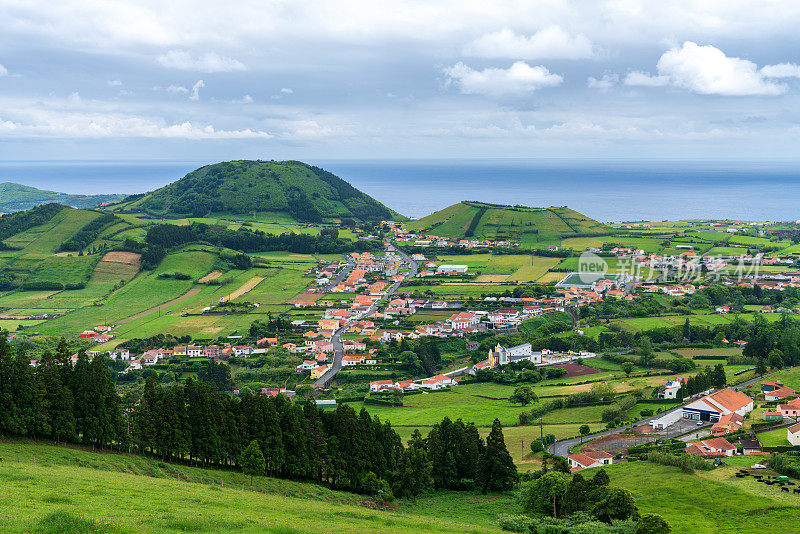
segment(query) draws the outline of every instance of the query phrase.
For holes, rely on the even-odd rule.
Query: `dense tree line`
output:
[[[133,400],[124,412],[106,360],[98,356],[91,361],[80,351],[74,367],[66,343],[62,341],[54,353],[46,352],[35,369],[23,349],[13,354],[5,338],[0,340],[0,435],[37,437],[109,448],[132,444],[139,453],[158,455],[165,460],[188,461],[203,465],[252,469],[261,463],[250,445],[256,441],[264,466],[261,474],[323,483],[333,487],[382,496],[412,497],[432,487],[453,488],[509,489],[517,482],[516,470],[505,446],[501,427],[497,419],[485,443],[474,426],[446,419],[424,440],[417,432],[406,449],[389,423],[370,416],[363,408],[358,414],[349,405],[340,405],[333,411],[321,411],[314,402],[294,403],[282,395],[276,397],[256,396],[247,391],[237,397],[219,390],[215,384],[229,385],[230,376],[216,364],[205,368],[198,376],[211,382],[190,379],[165,390],[153,374],[147,378],[141,398]]]
[[[73,368],[66,344],[62,339],[54,354],[46,351],[34,370],[23,348],[14,355],[3,336],[0,341],[0,434],[46,438],[59,442],[74,442],[101,447],[125,444],[128,436],[120,401],[105,360],[99,356],[90,362],[83,351],[79,352],[77,361]]]
[[[242,252],[249,253],[283,250],[298,253],[342,253],[354,251],[367,251],[379,249],[382,243],[376,241],[339,239],[330,232],[322,232],[319,236],[297,233],[286,233],[278,235],[269,234],[258,230],[254,231],[244,227],[237,230],[232,230],[200,223],[196,223],[189,226],[180,226],[168,224],[160,224],[149,227],[145,241],[149,244],[165,248],[177,247],[191,242],[200,241]]]
[[[127,238],[119,248],[119,250],[141,254],[140,262],[141,268],[147,270],[154,270],[166,256],[166,251],[163,246],[147,243],[143,243]]]
[[[109,213],[104,213],[94,219],[85,225],[74,235],[61,245],[60,250],[65,251],[81,251],[98,238],[102,230],[107,226],[119,220],[116,215]]]
[[[726,387],[727,381],[723,364],[717,364],[716,366],[703,368],[700,372],[693,376],[688,378],[687,382],[683,385],[677,394],[678,399],[697,394],[712,388],[721,389]]]

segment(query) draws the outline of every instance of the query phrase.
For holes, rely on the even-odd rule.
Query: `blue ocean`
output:
[[[497,159],[490,160],[309,160],[314,164],[327,169],[400,213],[413,217],[420,217],[461,200],[473,200],[540,207],[565,205],[603,222],[619,221],[712,218],[779,221],[800,219],[800,163],[712,162],[706,163],[692,162],[520,160]],[[195,161],[67,161],[21,162],[0,162],[0,182],[9,181],[67,193],[138,193],[152,190],[180,178],[188,172],[209,162]]]

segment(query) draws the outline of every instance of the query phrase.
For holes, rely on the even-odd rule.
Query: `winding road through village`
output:
[[[418,266],[416,262],[404,252],[387,241],[385,245],[394,247],[393,252],[399,256],[401,260],[398,273],[403,276],[403,280],[395,282],[387,289],[385,297],[377,302],[373,303],[367,310],[351,317],[332,335],[331,340],[334,350],[334,357],[330,369],[321,377],[311,384],[316,388],[323,388],[327,386],[341,369],[344,350],[341,341],[342,334],[346,332],[351,323],[364,317],[367,317],[376,311],[380,302],[390,299],[397,290],[403,281],[411,279],[417,274]],[[345,276],[341,273],[335,278],[340,282]]]

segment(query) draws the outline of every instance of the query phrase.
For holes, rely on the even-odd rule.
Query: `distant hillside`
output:
[[[114,210],[144,211],[159,215],[202,216],[212,213],[251,214],[255,212],[284,212],[300,222],[318,223],[331,218],[348,218],[367,220],[398,218],[398,214],[338,177],[320,168],[296,161],[232,161],[201,167],[177,181],[146,195],[135,195],[115,206]]]
[[[90,195],[78,195],[42,190],[32,187],[9,182],[0,183],[0,213],[9,213],[27,210],[40,205],[50,203],[56,203],[81,208],[93,208],[102,204],[118,202],[123,199],[126,195],[118,194]]]
[[[468,238],[517,241],[526,246],[557,241],[562,238],[589,235],[596,235],[611,232],[610,227],[566,207],[532,208],[521,206],[511,206],[465,201],[448,207],[418,220],[407,222],[406,227],[413,231],[457,239]]]

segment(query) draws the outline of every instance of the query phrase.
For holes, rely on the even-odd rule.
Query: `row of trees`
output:
[[[438,489],[471,489],[477,487],[485,491],[509,490],[518,482],[517,470],[505,445],[504,438],[499,420],[495,419],[492,428],[485,442],[479,435],[477,428],[471,423],[466,424],[460,419],[454,422],[445,416],[442,422],[433,426],[427,438],[424,441],[416,430],[410,443],[412,447],[417,446],[424,448],[432,462],[433,486]]]
[[[197,241],[201,241],[247,253],[286,250],[297,253],[341,253],[355,251],[372,251],[382,246],[379,241],[350,240],[338,238],[338,232],[325,231],[318,235],[295,233],[286,233],[278,235],[269,234],[258,230],[253,231],[245,227],[235,230],[199,223],[195,223],[189,226],[180,226],[168,224],[159,224],[150,226],[145,239],[146,243],[164,248],[170,248]]]
[[[103,448],[132,446],[136,452],[155,455],[165,460],[193,462],[200,465],[238,468],[259,465],[251,447],[245,458],[245,452],[254,441],[265,465],[260,474],[312,481],[343,489],[386,496],[412,497],[430,488],[509,490],[517,481],[516,469],[506,448],[500,423],[496,420],[485,442],[474,425],[445,419],[424,439],[417,432],[406,448],[390,424],[370,416],[363,408],[358,414],[348,405],[339,405],[335,411],[320,411],[313,402],[295,403],[281,395],[272,398],[247,392],[235,397],[204,381],[190,379],[165,390],[153,375],[147,378],[141,398],[133,399],[124,410],[105,359],[97,356],[90,362],[82,351],[73,367],[66,343],[62,340],[54,354],[46,352],[35,369],[23,349],[13,354],[4,337],[0,341],[0,434],[35,437],[91,445]],[[199,375],[213,382],[229,380],[229,375],[209,366]]]
[[[0,434],[46,438],[59,442],[76,442],[101,447],[126,444],[128,435],[119,397],[113,384],[109,370],[103,358],[95,358],[91,363],[82,351],[73,367],[66,343],[62,340],[55,353],[45,352],[36,368],[32,367],[23,348],[14,355],[4,337],[0,337],[0,425]]]

